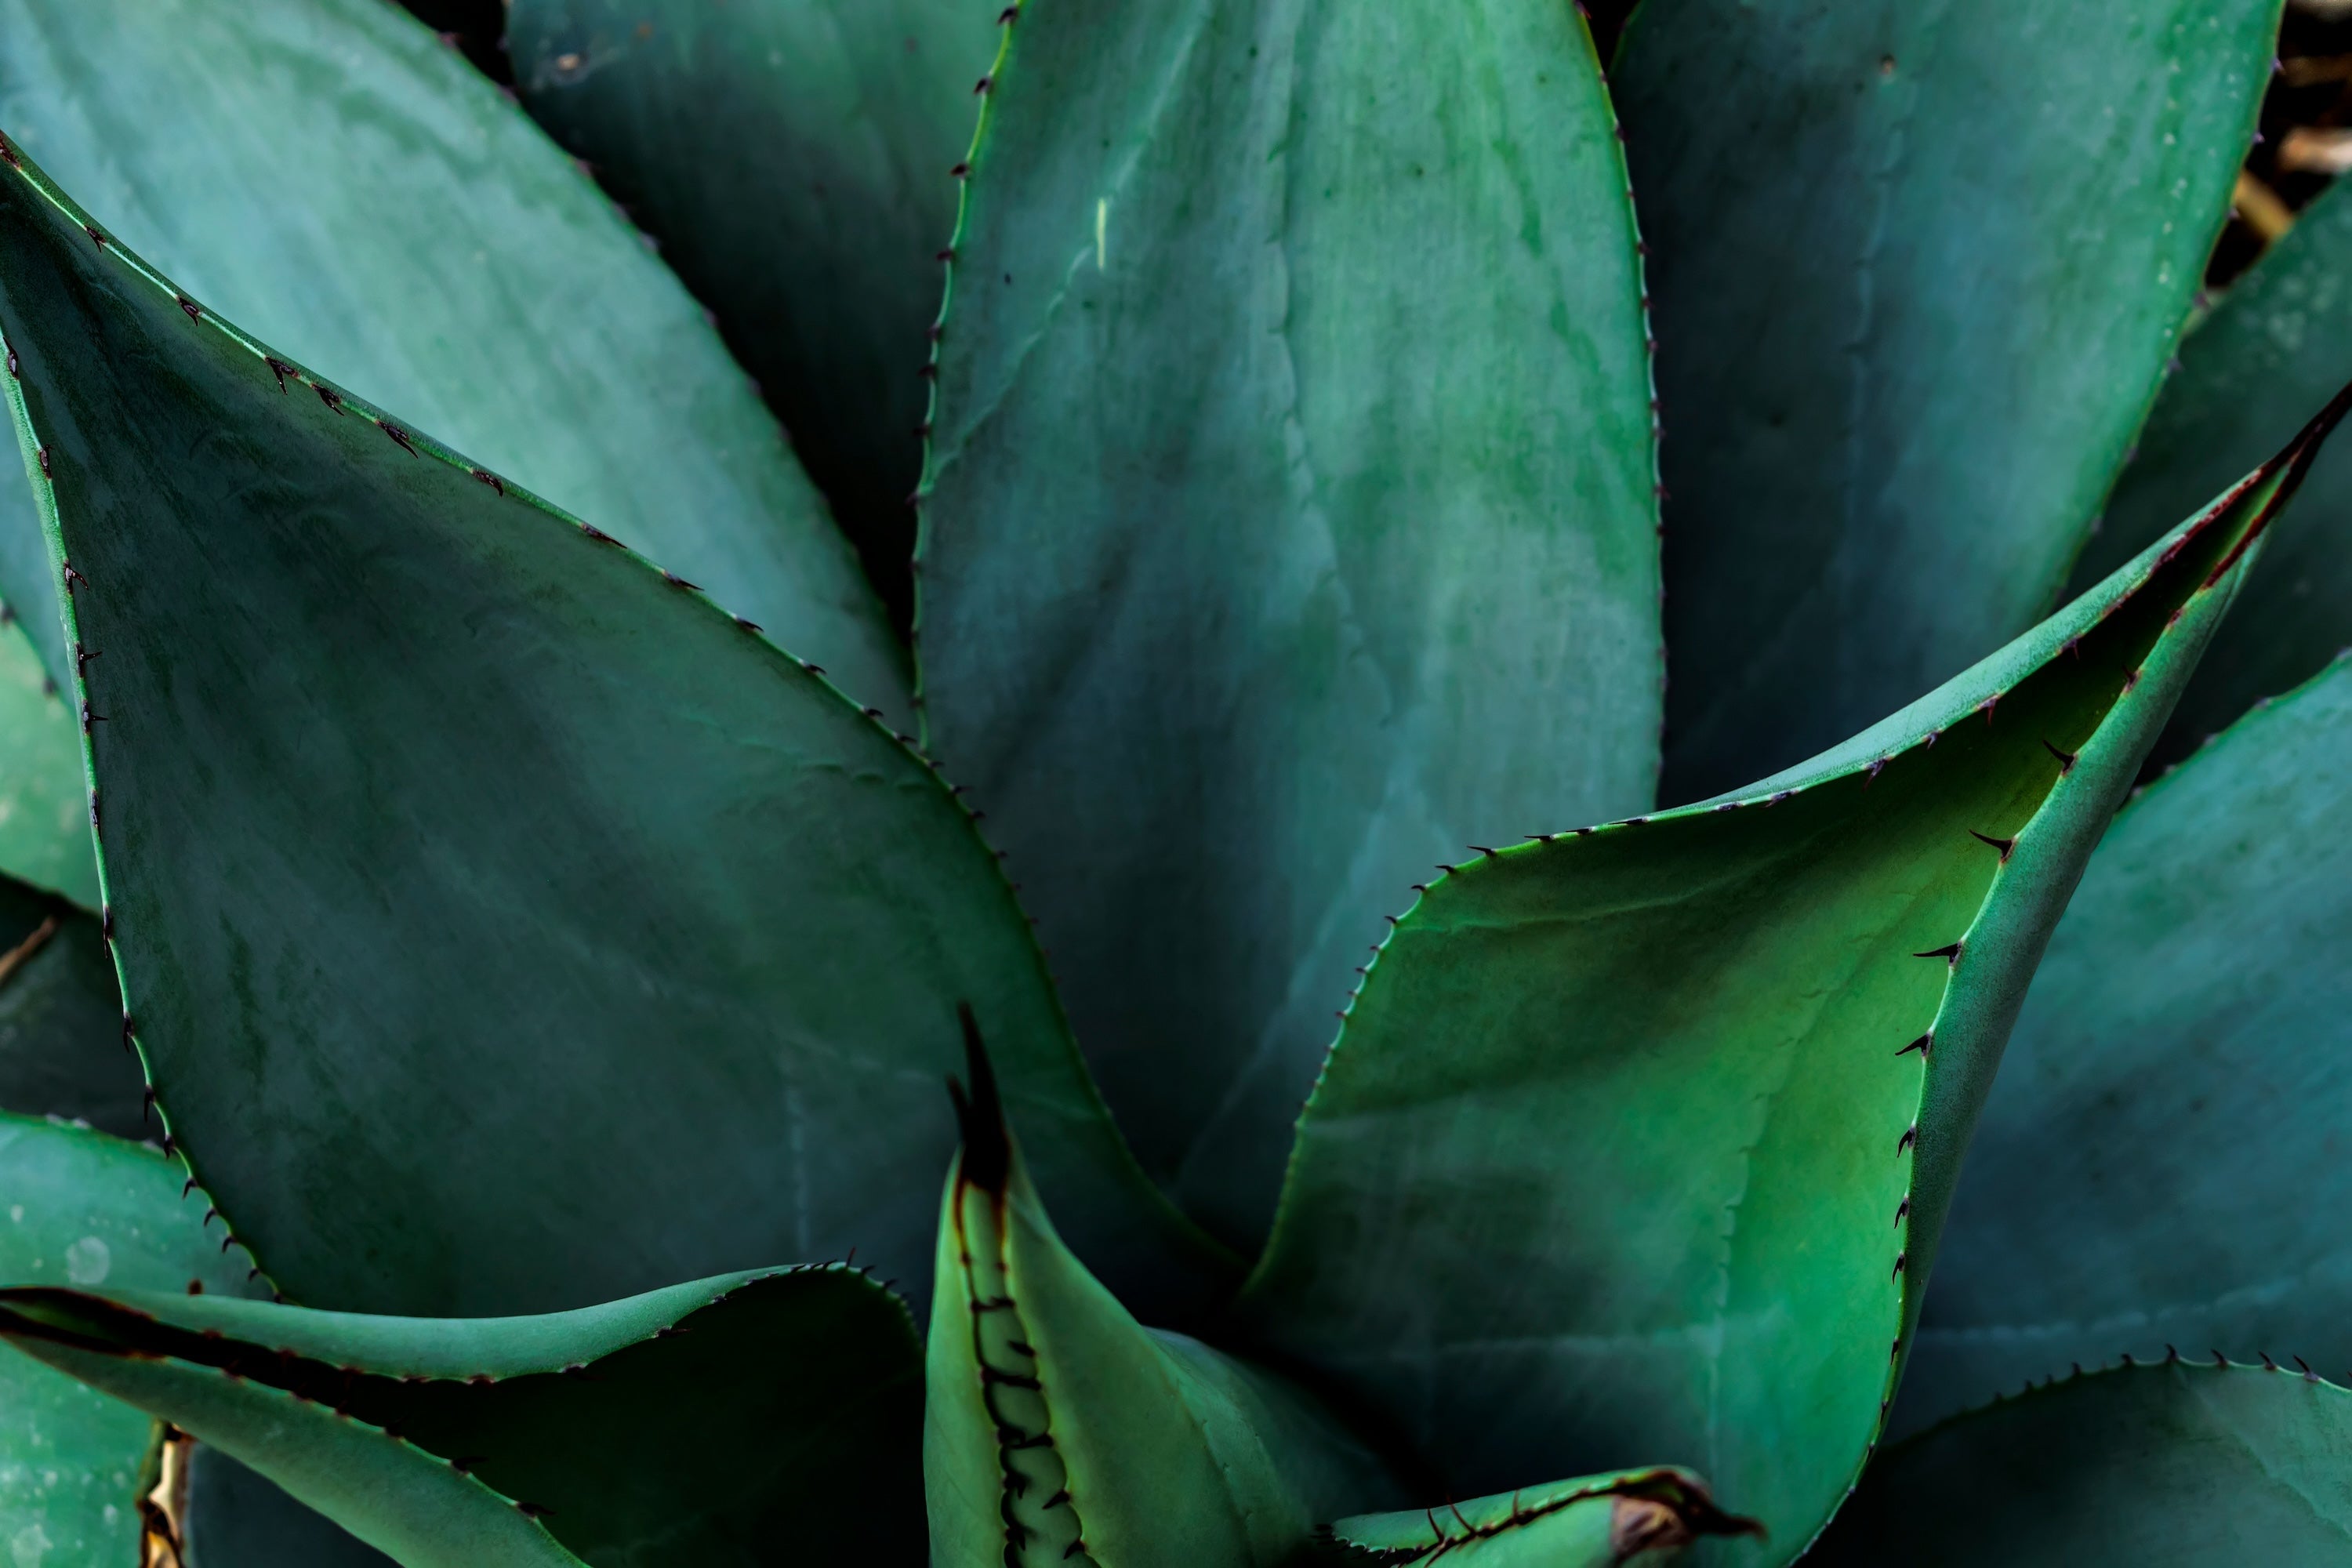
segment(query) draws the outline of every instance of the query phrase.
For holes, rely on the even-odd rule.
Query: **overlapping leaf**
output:
[[[963,812],[924,763],[801,665],[674,579],[229,327],[151,271],[13,152],[0,176],[0,319],[22,374],[6,384],[47,463],[40,494],[74,589],[69,607],[96,727],[92,802],[126,1002],[172,1133],[290,1297],[314,1304],[453,1313],[553,1309],[734,1267],[847,1251],[918,1279],[930,1257],[929,1184],[953,1142],[938,1077],[955,1058],[954,1005],[968,1000],[999,1038],[1009,1093],[1083,1256],[1139,1299],[1173,1313],[1222,1267],[1133,1169],[1084,1076],[1018,910]]]
[[[0,1111],[0,1286],[49,1285],[220,1293],[244,1291],[250,1263],[241,1250],[225,1247],[203,1194],[185,1192],[179,1165],[152,1150],[97,1132]],[[161,1435],[152,1419],[11,1350],[0,1349],[0,1547],[15,1565],[139,1563],[143,1496],[155,1479],[151,1470]]]
[[[2278,0],[1652,0],[1629,25],[1613,74],[1651,256],[1665,429],[1667,638],[1672,658],[1664,799],[1678,804],[1729,788],[1832,743],[1984,657],[2046,613],[2147,410],[2222,222],[2273,54]],[[2301,415],[2192,495],[2175,496],[2151,539],[2290,435]]]
[[[1588,34],[1570,6],[1420,1],[1372,7],[1308,0],[1033,0],[1017,9],[973,152],[943,321],[921,549],[919,658],[929,735],[1010,852],[1087,1052],[1147,1166],[1229,1238],[1262,1236],[1295,1115],[1381,908],[1434,859],[1540,825],[1643,809],[1652,796],[1660,673],[1653,447],[1640,273],[1622,158]]]
[[[906,691],[903,658],[854,560],[767,414],[685,292],[583,174],[457,56],[394,6],[369,0],[7,0],[0,4],[0,128],[104,213],[110,232],[155,260],[203,308],[220,310],[344,388],[455,440],[491,470],[576,510],[782,637],[866,702],[897,706]],[[0,489],[0,592],[37,631],[59,682],[71,675],[53,605],[55,574],[13,482]]]
[[[2352,1441],[2352,1394],[2313,1378],[2242,1365],[2170,1363],[2080,1375],[1955,1419],[1888,1451],[1876,1464],[1811,1563],[1825,1568],[1876,1568],[1895,1563],[1924,1568],[2228,1568],[2258,1562],[2267,1568],[2315,1568],[2341,1563],[2352,1546],[2352,1476],[2343,1458]]]
[[[1392,1414],[1463,1492],[1494,1492],[1645,1458],[1705,1473],[1726,1508],[1761,1519],[1769,1542],[1731,1551],[1745,1561],[1788,1562],[1829,1519],[1882,1426],[1969,1131],[2047,934],[2246,567],[2246,557],[2345,405],[2341,398],[2284,454],[2083,600],[1927,698],[1812,762],[1714,803],[1485,854],[1429,887],[1377,959],[1306,1112],[1273,1243],[1242,1299],[1243,1327]]]
[[[792,431],[802,459],[860,546],[873,579],[902,619],[911,609],[912,515],[904,500],[919,477],[928,388],[920,374],[941,289],[939,253],[952,233],[957,198],[949,169],[969,148],[975,114],[974,83],[994,60],[996,6],[981,0],[772,0],[757,5],[712,5],[705,0],[515,0],[506,20],[517,86],[534,116],[583,158],[638,221],[662,238],[664,258],[716,312],[719,326]]]
[[[942,1202],[928,1353],[924,1468],[932,1562],[939,1568],[1050,1568],[1070,1562],[1120,1564],[1124,1568],[1281,1568],[1307,1545],[1315,1524],[1335,1513],[1392,1504],[1395,1486],[1381,1456],[1303,1392],[1274,1375],[1182,1335],[1147,1330],[1062,1245],[1005,1127],[992,1076],[973,1036],[971,1099],[958,1097],[966,1135]]]
[[[2352,1095],[2352,977],[2340,954],[2352,916],[2352,851],[2343,829],[2352,801],[2352,663],[2340,662],[2301,689],[2249,716],[2128,808],[2106,837],[2040,970],[1979,1131],[1908,1371],[1896,1426],[1908,1428],[2044,1375],[2128,1352],[2160,1358],[2168,1346],[2301,1356],[2336,1377],[2352,1369],[2352,1247],[2326,1219],[2352,1201],[2352,1180],[2341,1151],[2345,1108]]]
[[[2294,229],[2225,294],[2182,343],[2179,372],[2167,384],[2096,533],[2076,565],[2076,582],[2089,582],[2159,535],[2189,496],[2241,471],[2293,430],[2303,410],[2328,394],[2352,361],[2352,190],[2326,192],[2302,212]],[[2321,458],[2290,523],[2270,546],[2267,563],[2211,649],[2154,756],[2158,763],[2178,760],[2263,699],[2300,684],[2352,641],[2352,463],[2337,452]]]
[[[722,1277],[603,1306],[541,1317],[474,1321],[372,1318],[204,1297],[29,1289],[0,1290],[0,1331],[20,1349],[165,1419],[261,1472],[410,1568],[468,1568],[511,1563],[745,1564],[772,1561],[780,1540],[818,1557],[864,1552],[881,1561],[906,1560],[920,1550],[916,1468],[922,1392],[919,1343],[903,1305],[863,1274],[839,1266]]]

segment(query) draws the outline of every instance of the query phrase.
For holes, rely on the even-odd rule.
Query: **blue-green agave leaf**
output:
[[[1651,255],[1667,489],[1665,629],[1672,661],[1664,799],[1678,804],[1730,788],[1832,743],[1986,656],[2046,614],[2155,394],[2227,211],[2273,58],[2279,0],[1650,0],[1630,23],[1612,74]],[[2340,374],[2264,444],[2174,503],[2146,537],[2153,538],[2284,440]]]
[[[2260,542],[2352,395],[2349,389],[2285,451],[2084,598],[1919,702],[1811,762],[1714,802],[1487,853],[1430,885],[1376,959],[1305,1113],[1273,1241],[1242,1297],[1240,1329],[1263,1346],[1322,1372],[1402,1424],[1458,1493],[1492,1493],[1646,1457],[1706,1474],[1726,1509],[1760,1519],[1769,1537],[1716,1548],[1727,1561],[1780,1564],[1800,1552],[1848,1491],[1885,1421],[1969,1134],[2045,940]]]
[[[2102,574],[2164,531],[2166,509],[2177,514],[2184,497],[2245,467],[2294,429],[2303,409],[2329,394],[2352,355],[2352,190],[2335,187],[2305,208],[2294,226],[2199,322],[2181,346],[2179,373],[2168,382],[2095,534],[2076,566],[2078,584]],[[2299,685],[2352,641],[2352,462],[2333,452],[2316,463],[2293,518],[2267,549],[2267,560],[2192,682],[2153,761],[2174,762],[2238,719],[2254,702]]]
[[[1661,660],[1649,375],[1635,233],[1610,108],[1583,23],[1568,5],[1028,0],[1009,27],[970,167],[942,323],[920,558],[919,647],[928,731],[947,768],[974,791],[1039,922],[1080,1038],[1145,1163],[1209,1226],[1239,1242],[1263,1236],[1296,1114],[1384,906],[1434,861],[1549,824],[1645,809],[1653,794]]]
[[[287,359],[320,368],[334,384],[458,443],[488,471],[578,512],[765,626],[868,704],[904,702],[905,660],[851,553],[762,406],[692,300],[588,178],[487,81],[415,19],[377,0],[0,0],[0,128],[108,216],[108,233],[167,269],[190,300],[247,325]],[[57,679],[71,674],[54,605],[55,566],[34,540],[20,486],[0,486],[0,593],[39,629]]]
[[[905,500],[919,474],[928,386],[920,374],[940,293],[940,257],[955,226],[956,185],[947,171],[970,145],[977,106],[973,88],[996,56],[995,6],[983,0],[761,0],[761,4],[710,5],[708,0],[512,0],[505,20],[517,87],[530,110],[663,244],[663,257],[715,311],[719,326],[793,433],[802,460],[865,555],[868,572],[901,616],[910,611],[913,516]]]
[[[2299,1355],[2334,1377],[2352,1372],[2352,1243],[2325,1219],[2352,1204],[2352,1173],[2341,1149],[2352,1097],[2352,973],[2341,955],[2352,912],[2352,662],[2340,661],[2302,689],[2248,716],[2128,807],[2106,836],[2038,973],[1978,1131],[1912,1356],[1895,1425],[1905,1430],[2072,1364],[2210,1348]]]
[[[2313,1376],[2212,1361],[2126,1367],[2070,1377],[1952,1420],[1887,1451],[1807,1563],[1827,1568],[2335,1568],[2352,1552],[2352,1394]]]
[[[1163,1205],[1126,1154],[1086,1079],[1019,909],[964,810],[925,761],[800,663],[673,577],[225,323],[153,272],[14,153],[0,174],[0,319],[22,376],[5,384],[43,458],[40,496],[74,592],[68,608],[95,726],[90,795],[126,1005],[171,1134],[289,1296],[312,1306],[471,1315],[557,1309],[772,1258],[861,1253],[901,1278],[926,1277],[935,1215],[925,1189],[954,1144],[936,1085],[955,1059],[955,1004],[969,1000],[999,1037],[1008,1089],[1082,1254],[1123,1289],[1174,1312],[1231,1268]]]

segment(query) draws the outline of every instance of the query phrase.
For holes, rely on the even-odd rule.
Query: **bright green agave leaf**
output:
[[[2352,1202],[2352,1181],[2340,1147],[2352,1087],[2352,971],[2341,961],[2345,930],[2352,923],[2352,662],[2341,662],[2303,689],[2245,719],[2125,811],[2105,840],[2038,973],[1976,1137],[1914,1351],[1895,1425],[1909,1428],[2075,1363],[2096,1364],[2122,1352],[2161,1357],[2166,1346],[2298,1354],[2334,1376],[2352,1368],[2352,1241],[2318,1220]]]
[[[378,0],[0,0],[0,128],[108,215],[109,232],[166,268],[190,298],[247,324],[288,358],[319,367],[345,388],[459,442],[489,470],[585,515],[782,637],[866,701],[897,706],[906,687],[902,658],[848,550],[765,412],[691,300],[581,172],[430,30]],[[0,578],[0,592],[53,637],[54,566],[23,546],[23,507],[16,485],[0,486],[0,569],[37,565],[38,583]],[[70,673],[59,642],[50,668],[61,682]]]
[[[1881,1427],[1970,1127],[2048,932],[2235,588],[2250,552],[2345,405],[2340,399],[2284,454],[2090,595],[1912,707],[1808,763],[1713,803],[1491,852],[1433,882],[1376,959],[1306,1112],[1273,1241],[1243,1298],[1244,1328],[1261,1343],[1332,1375],[1400,1420],[1458,1491],[1489,1493],[1646,1456],[1706,1474],[1726,1508],[1761,1519],[1769,1542],[1725,1549],[1732,1561],[1786,1563],[1831,1516]]]
[[[143,1106],[144,1076],[122,1033],[120,991],[100,922],[31,889],[0,879],[0,1110],[79,1121],[121,1137],[138,1139],[162,1131]]]
[[[1432,862],[1546,825],[1646,808],[1654,782],[1660,672],[1653,447],[1639,262],[1611,112],[1582,22],[1566,5],[1199,5],[1177,0],[1034,0],[1012,28],[974,152],[944,321],[921,554],[919,651],[929,731],[950,772],[974,790],[1038,920],[1080,1037],[1146,1164],[1229,1238],[1262,1236],[1296,1114],[1381,911]]]
[[[2121,1368],[2067,1379],[1951,1421],[1886,1452],[1819,1549],[1805,1561],[1827,1568],[2335,1568],[2352,1550],[2352,1394],[2294,1373],[2208,1363]]]
[[[1444,1506],[1340,1520],[1328,1528],[1326,1563],[1420,1568],[1442,1559],[1500,1568],[1619,1568],[1664,1563],[1702,1536],[1750,1533],[1755,1527],[1716,1508],[1705,1485],[1686,1471],[1655,1468],[1581,1478]]]
[[[1317,1522],[1336,1512],[1391,1504],[1395,1489],[1381,1458],[1300,1389],[1183,1335],[1145,1329],[1065,1247],[1036,1194],[1003,1121],[993,1079],[975,1038],[971,1055],[971,1098],[957,1093],[967,1140],[950,1172],[941,1211],[928,1350],[923,1465],[934,1568],[1053,1568],[1067,1561],[1133,1568],[1277,1568],[1306,1545]]]
[[[591,1562],[649,1567],[768,1563],[784,1540],[820,1561],[867,1552],[877,1562],[910,1561],[921,1549],[917,1471],[922,1396],[920,1346],[904,1305],[860,1270],[827,1266],[703,1280],[598,1307],[538,1317],[478,1321],[366,1317],[211,1298],[42,1289],[0,1290],[0,1331],[23,1350],[172,1422],[271,1479],[366,1542],[414,1565]]]
[[[91,847],[77,713],[43,666],[23,621],[14,618],[0,626],[0,874],[60,893],[86,908],[96,909],[99,896],[97,868]],[[16,463],[0,457],[0,489],[23,488]],[[26,527],[45,558],[47,550],[34,521]],[[0,534],[7,533],[10,520],[0,516]],[[50,601],[43,600],[40,614],[51,616]]]
[[[2325,193],[2303,211],[2294,229],[2224,296],[2182,343],[2180,372],[2168,382],[2096,533],[2075,567],[2078,584],[2102,574],[2165,531],[2167,517],[2273,448],[2293,430],[2305,410],[2334,390],[2352,353],[2352,189]],[[2337,452],[2321,458],[2289,524],[2268,547],[2266,564],[2210,651],[2154,757],[2172,762],[2239,718],[2254,701],[2297,686],[2352,641],[2352,463]]]
[[[1678,803],[1722,791],[1827,746],[1991,652],[2046,613],[2147,410],[2222,223],[2273,58],[2280,0],[1985,0],[1954,6],[1902,0],[1652,0],[1629,26],[1613,76],[1649,245],[1665,430],[1667,642],[1672,653],[1664,799]],[[2315,398],[2271,442],[2172,507],[2152,538],[2289,436]]]
[[[969,148],[975,117],[974,84],[995,58],[995,6],[980,0],[776,0],[721,6],[699,0],[511,0],[506,26],[517,87],[530,109],[663,244],[663,256],[716,311],[719,326],[791,429],[803,462],[865,554],[868,573],[902,617],[910,609],[912,518],[905,499],[919,476],[928,388],[920,374],[940,293],[940,252],[955,226],[956,194],[948,170]]]
[[[0,320],[21,365],[19,414],[47,455],[49,527],[76,586],[69,605],[96,726],[92,801],[126,1001],[172,1132],[289,1296],[313,1305],[470,1315],[571,1306],[726,1268],[860,1250],[902,1278],[925,1278],[935,1216],[926,1191],[954,1142],[937,1083],[955,1059],[955,1004],[969,1000],[1001,1038],[1009,1089],[1082,1250],[1108,1278],[1171,1310],[1224,1265],[1155,1194],[1127,1156],[1083,1073],[1020,911],[963,810],[925,763],[802,665],[590,526],[575,523],[198,310],[61,196],[30,164],[0,173]]]
[[[0,1283],[238,1293],[246,1289],[250,1261],[240,1249],[226,1247],[202,1192],[184,1192],[182,1169],[155,1151],[90,1131],[0,1112]],[[26,1568],[138,1563],[142,1531],[139,1501],[161,1434],[152,1418],[12,1351],[0,1350],[0,1561]]]

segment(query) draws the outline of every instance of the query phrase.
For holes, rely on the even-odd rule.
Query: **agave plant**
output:
[[[2339,1562],[2352,1521],[2352,1252],[2324,1223],[2343,1199],[2352,740],[2344,472],[2321,461],[2352,334],[2331,200],[2218,304],[2198,293],[2272,62],[2276,0],[1995,0],[1971,7],[1649,0],[1605,74],[1581,16],[1556,0],[1389,5],[509,0],[513,97],[380,0],[0,0],[0,325],[26,481],[0,492],[0,1539],[13,1563],[712,1564],[833,1560],[981,1564],[1538,1563]]]

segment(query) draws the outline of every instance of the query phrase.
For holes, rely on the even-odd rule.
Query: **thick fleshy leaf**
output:
[[[172,1131],[289,1295],[308,1304],[458,1315],[553,1309],[724,1268],[848,1250],[910,1279],[926,1277],[936,1215],[929,1189],[954,1141],[937,1083],[955,1059],[955,1004],[968,1000],[1001,1039],[1009,1090],[1084,1253],[1138,1298],[1168,1304],[1220,1264],[1135,1170],[1085,1077],[1017,906],[963,811],[925,763],[823,681],[679,582],[198,310],[24,164],[0,174],[0,320],[21,365],[21,413],[48,455],[43,498],[75,587],[69,608],[95,708],[93,805],[126,1001]]]
[[[0,1112],[0,1285],[38,1284],[236,1293],[244,1291],[250,1261],[240,1249],[225,1247],[201,1192],[184,1193],[180,1166],[156,1152],[94,1131]],[[161,1434],[150,1417],[10,1350],[0,1350],[0,1562],[33,1567],[138,1563],[142,1524],[140,1502]]]
[[[1401,921],[1370,971],[1306,1112],[1273,1241],[1241,1302],[1246,1331],[1396,1415],[1460,1492],[1498,1491],[1643,1455],[1706,1474],[1725,1507],[1762,1520],[1769,1541],[1727,1549],[1731,1561],[1781,1563],[1801,1551],[1850,1487],[1884,1420],[1969,1132],[2047,935],[2245,568],[2246,556],[2345,405],[2340,399],[2283,456],[2084,599],[1924,700],[1819,758],[1717,802],[1499,850],[1437,879]]]
[[[122,1138],[136,1139],[161,1131],[143,1106],[144,1076],[122,1033],[120,994],[114,967],[99,922],[34,889],[0,879],[0,1110],[79,1121]]]
[[[2335,1568],[2352,1552],[2352,1394],[2291,1373],[2211,1363],[2130,1367],[2072,1378],[1955,1419],[1886,1452],[1808,1563],[1826,1568]]]
[[[91,910],[98,902],[97,868],[90,840],[78,716],[41,663],[26,627],[12,619],[0,626],[0,874],[59,893]],[[0,456],[0,489],[22,488],[17,465]],[[47,546],[35,528],[33,541],[46,557]],[[46,616],[53,614],[51,603],[44,600],[39,612]],[[0,534],[6,531],[6,519],[0,519]]]
[[[910,1561],[921,1547],[917,1472],[922,1397],[920,1346],[904,1305],[859,1270],[827,1266],[713,1279],[561,1315],[496,1320],[381,1319],[214,1298],[34,1289],[0,1291],[0,1331],[20,1348],[218,1447],[411,1567],[516,1562],[712,1565],[772,1562],[781,1539],[821,1561],[866,1552],[878,1562]]]
[[[1328,1528],[1325,1562],[1380,1565],[1383,1568],[1421,1568],[1442,1558],[1500,1568],[1617,1568],[1664,1563],[1701,1536],[1750,1533],[1753,1524],[1722,1513],[1698,1479],[1683,1470],[1655,1468],[1580,1478],[1460,1503],[1340,1520]]]
[[[106,216],[109,234],[154,259],[185,291],[351,391],[457,442],[489,469],[583,515],[764,626],[865,701],[897,707],[905,689],[904,659],[850,552],[761,405],[693,302],[581,171],[431,31],[379,0],[0,0],[0,127]],[[38,584],[0,579],[0,590],[27,617],[54,596],[54,568],[37,550]],[[0,486],[0,534],[16,529],[0,569],[24,558],[20,486]],[[51,671],[67,680],[64,644],[56,643]]]
[[[290,1498],[268,1479],[215,1448],[196,1445],[192,1455],[184,1539],[186,1568],[394,1568],[393,1560],[347,1532],[331,1520]]]
[[[2352,1126],[2352,973],[2341,957],[2352,905],[2352,661],[2346,661],[2240,723],[2131,805],[2107,835],[2036,978],[1968,1162],[1895,1423],[1914,1427],[2033,1378],[2127,1352],[2159,1357],[2167,1345],[2300,1355],[2333,1376],[2352,1370],[2352,1240],[2325,1218],[2352,1206],[2352,1177],[2342,1151]]]
[[[1146,1165],[1215,1230],[1253,1241],[1264,1233],[1295,1117],[1381,910],[1433,861],[1544,825],[1647,808],[1653,789],[1660,673],[1654,460],[1640,270],[1612,119],[1583,23],[1569,5],[1032,0],[1010,37],[973,155],[944,322],[921,552],[920,681],[937,754],[984,806],[1040,924],[1081,1040]]]
[[[2168,382],[2100,525],[2075,568],[2077,583],[2102,574],[2161,533],[2194,489],[2207,492],[2283,440],[2312,404],[2329,395],[2352,363],[2352,189],[2336,187],[2312,202],[2289,233],[2200,320],[2181,346],[2179,373]],[[2316,464],[2292,521],[2270,545],[2267,563],[2210,652],[2153,758],[2173,762],[2234,721],[2259,699],[2282,693],[2305,679],[2352,641],[2352,461],[2335,452]]]
[[[2273,58],[2280,0],[1986,0],[1954,6],[1902,0],[1652,0],[1629,25],[1612,80],[1625,122],[1651,264],[1665,428],[1666,637],[1672,655],[1663,799],[1676,804],[1726,790],[1831,744],[1990,653],[2046,613],[2154,395],[2230,203]],[[2294,432],[2295,422],[2174,508],[2152,538]]]
[[[971,1099],[958,1095],[967,1141],[951,1169],[942,1206],[928,1348],[923,1470],[934,1568],[1050,1568],[1072,1561],[1140,1568],[1280,1568],[1306,1545],[1316,1524],[1334,1513],[1393,1504],[1395,1488],[1381,1458],[1299,1388],[1184,1335],[1145,1329],[1063,1246],[1009,1138],[990,1070],[974,1040]]]
[[[506,26],[517,86],[532,113],[567,147],[590,162],[607,188],[663,245],[663,256],[716,314],[719,327],[792,431],[801,458],[864,553],[868,573],[902,619],[910,611],[913,520],[905,500],[919,477],[928,388],[920,374],[942,288],[938,253],[955,227],[956,190],[948,170],[970,148],[975,116],[974,85],[997,54],[994,0],[774,0],[718,6],[702,0],[512,0]]]

